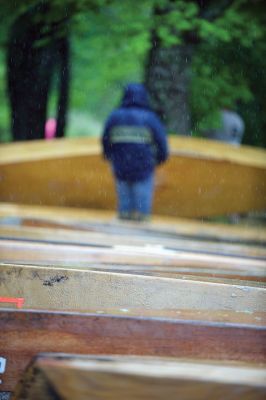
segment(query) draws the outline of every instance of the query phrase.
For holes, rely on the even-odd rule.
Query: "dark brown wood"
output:
[[[260,363],[266,362],[266,330],[265,326],[244,323],[220,323],[207,321],[203,319],[199,321],[177,318],[141,317],[141,313],[136,316],[106,315],[55,312],[15,311],[1,310],[0,315],[1,326],[0,345],[2,355],[7,361],[7,367],[2,379],[1,390],[13,391],[25,368],[36,354],[42,352],[63,352],[83,354],[117,354],[163,356],[215,360],[230,360]]]
[[[46,374],[36,364],[38,357],[34,358],[31,363],[23,374],[21,381],[18,384],[15,390],[15,392],[12,396],[12,400],[48,400],[62,400],[61,395],[60,398],[54,387],[47,378]]]

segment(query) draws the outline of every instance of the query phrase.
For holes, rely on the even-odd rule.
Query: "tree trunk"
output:
[[[60,75],[59,88],[58,111],[57,118],[56,137],[63,137],[64,135],[66,123],[66,119],[68,107],[69,91],[69,80],[70,82],[69,73],[70,68],[69,63],[69,43],[68,38],[65,37],[61,39],[58,47],[59,55],[58,59],[59,63],[59,77]]]
[[[148,90],[151,96],[151,100],[153,107],[163,120],[169,133],[187,135],[191,135],[191,123],[189,106],[188,89],[190,78],[190,72],[191,62],[194,50],[194,45],[185,43],[183,45],[170,47],[162,47],[159,40],[154,33],[152,42],[153,44],[148,59],[145,82]]]
[[[186,135],[191,135],[191,122],[189,102],[189,90],[192,58],[195,51],[200,42],[200,38],[197,31],[193,30],[181,33],[175,32],[182,40],[182,45],[167,47],[163,46],[156,32],[152,33],[151,41],[152,45],[148,58],[146,67],[145,82],[150,93],[153,107],[159,114],[165,123],[167,130],[171,133]],[[221,0],[217,1],[205,0],[190,0],[198,6],[198,17],[209,21],[213,21],[222,15],[235,0]],[[160,17],[168,14],[175,10],[175,0],[168,0],[167,2],[163,2],[163,6],[158,6],[153,9],[154,17]]]
[[[40,139],[44,138],[45,128],[45,124],[47,117],[47,107],[52,78],[56,65],[59,61],[60,67],[60,89],[58,119],[58,136],[63,136],[64,132],[67,108],[68,88],[68,62],[69,56],[68,45],[68,41],[66,37],[59,39],[55,37],[56,29],[49,27],[48,32],[44,38],[46,43],[39,43],[43,39],[42,34],[46,27],[45,22],[36,22],[37,15],[46,11],[47,4],[45,4],[31,9],[16,20],[11,29],[8,47],[8,63],[7,61],[8,91],[11,108],[11,125],[13,140],[17,141],[24,140]]]

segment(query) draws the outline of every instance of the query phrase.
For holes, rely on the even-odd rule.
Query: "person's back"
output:
[[[139,84],[130,84],[126,87],[121,106],[111,114],[106,123],[102,140],[103,148],[105,157],[111,162],[116,181],[119,204],[119,211],[120,217],[124,217],[134,218],[134,215],[143,216],[150,215],[153,189],[153,174],[155,166],[165,161],[168,155],[166,135],[163,127],[159,119],[149,106],[147,92],[143,85]],[[143,191],[147,194],[141,198],[138,191]]]

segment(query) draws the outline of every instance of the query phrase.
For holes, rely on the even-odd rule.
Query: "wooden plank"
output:
[[[177,232],[161,229],[161,225],[155,224],[150,224],[143,227],[135,224],[117,224],[112,221],[108,224],[104,221],[95,224],[91,214],[81,210],[70,211],[63,209],[45,208],[35,207],[8,206],[0,208],[0,213],[5,220],[11,218],[11,226],[0,226],[0,236],[11,238],[17,235],[17,240],[25,235],[28,241],[34,239],[37,243],[33,244],[25,243],[1,242],[2,261],[26,263],[62,265],[70,265],[74,267],[85,267],[104,270],[125,271],[129,273],[148,274],[173,277],[178,275],[183,278],[200,276],[206,280],[217,278],[265,281],[265,249],[260,245],[241,245],[234,243],[211,241],[205,238],[205,228],[209,229],[210,224],[196,224],[198,232],[191,231],[193,241],[186,237],[181,237]],[[68,244],[72,246],[57,247],[53,246],[47,249],[43,245],[38,247],[38,242],[42,241],[57,245],[61,243],[62,238],[64,245]],[[137,246],[120,247],[129,243],[129,236],[131,244],[141,245],[145,244],[145,248]],[[203,238],[195,239],[195,233],[200,234],[201,225],[203,232]],[[217,253],[224,254],[226,258],[209,257]],[[54,228],[39,228],[43,226],[56,224]],[[97,250],[101,256],[95,254],[95,246],[101,246]],[[258,258],[255,262],[259,261],[259,267],[253,263],[253,258]],[[241,258],[230,258],[231,255],[241,255]],[[119,248],[110,247],[119,243]],[[243,256],[251,258],[251,260],[244,260]],[[189,252],[179,251],[184,248]],[[103,247],[110,248],[104,251]],[[83,220],[78,220],[82,215]],[[84,225],[84,219],[88,224]],[[39,218],[35,217],[38,212]],[[30,218],[33,213],[34,218]]]
[[[114,272],[123,274],[127,274],[153,276],[185,280],[195,280],[203,282],[212,282],[230,284],[265,287],[266,279],[265,273],[261,270],[251,270],[247,269],[237,270],[233,268],[211,268],[199,266],[190,267],[182,266],[173,267],[173,266],[134,265],[126,264],[82,263],[83,262],[69,263],[59,261],[45,262],[35,259],[33,264],[36,266],[45,266],[49,265],[50,268],[68,268],[76,270],[98,271],[107,272]],[[21,262],[14,264],[19,266],[27,264],[21,260],[19,261]]]
[[[108,400],[112,399],[121,400],[149,399],[162,400],[166,399],[174,400],[178,398],[186,400],[212,400],[217,397],[218,392],[221,399],[244,400],[264,400],[266,395],[266,369],[258,366],[233,364],[229,365],[214,363],[195,362],[183,360],[145,357],[107,357],[49,354],[39,356],[25,373],[22,382],[17,389],[14,396],[14,400],[53,399],[76,400],[95,399]]]
[[[266,289],[254,283],[244,284],[231,284],[167,278],[109,272],[91,271],[78,269],[35,266],[2,265],[0,271],[0,288],[2,297],[24,298],[24,308],[59,310],[72,310],[85,311],[89,309],[114,308],[128,309],[135,308],[184,310],[188,309],[201,310],[231,310],[250,313],[257,312],[266,312]]]
[[[192,239],[212,240],[228,242],[266,245],[266,231],[265,227],[242,225],[232,225],[187,219],[161,217],[155,216],[151,222],[138,223],[118,221],[114,217],[114,212],[104,211],[62,207],[41,206],[31,205],[31,206],[7,203],[0,203],[0,221],[4,220],[12,224],[30,224],[34,226],[40,224],[45,227],[49,227],[65,229],[80,229],[91,232],[93,231],[102,232],[122,232],[126,235],[133,231],[139,236],[155,234],[160,235],[165,235],[176,238],[181,236]]]
[[[2,260],[11,262],[17,260],[17,262],[43,264],[64,265],[68,264],[72,266],[82,267],[95,268],[150,274],[173,276],[178,274],[186,278],[186,275],[205,276],[207,280],[214,277],[236,279],[265,281],[265,249],[261,246],[231,244],[206,240],[199,241],[181,238],[178,234],[153,230],[151,224],[150,229],[141,227],[110,224],[106,227],[104,222],[88,226],[89,231],[82,225],[83,230],[76,230],[75,226],[82,229],[77,220],[71,219],[71,225],[69,220],[60,223],[55,219],[54,210],[44,210],[33,207],[33,215],[37,210],[42,215],[50,212],[53,218],[48,223],[56,222],[61,228],[39,228],[39,224],[47,223],[47,220],[37,219],[26,219],[26,223],[31,222],[33,226],[24,226],[25,218],[19,219],[19,226],[0,227],[0,235],[9,238],[15,236],[19,239],[25,235],[28,241],[34,239],[37,243],[32,244],[26,243],[2,242]],[[63,247],[51,246],[46,248],[42,245],[47,242],[59,245],[62,239],[64,244],[72,245]],[[131,244],[144,245],[145,247],[136,246],[122,247],[120,246],[128,243],[130,237]],[[226,255],[226,258],[209,257],[217,253]],[[259,262],[259,269],[253,262],[253,258],[257,258]],[[231,255],[241,255],[241,259],[237,258],[231,259]],[[62,211],[58,213],[62,217],[66,213]],[[247,260],[242,256],[248,256],[252,260]],[[41,246],[39,248],[39,241],[44,241]],[[179,251],[184,248],[189,252]],[[74,214],[77,219],[78,210]],[[119,244],[118,248],[111,246]],[[101,252],[100,256],[94,252]],[[26,209],[26,214],[31,211]],[[99,246],[99,250],[94,248]]]
[[[235,271],[249,271],[255,275],[257,272],[265,275],[265,270],[266,264],[264,258],[256,258],[232,257],[224,255],[209,254],[196,252],[182,251],[177,251],[170,249],[153,246],[148,247],[138,246],[116,246],[112,247],[94,246],[83,246],[66,244],[32,243],[27,241],[5,240],[0,240],[0,244],[1,262],[11,262],[27,264],[31,264],[38,259],[38,263],[51,264],[80,265],[82,262],[84,265],[101,264],[140,265],[193,267],[198,266],[212,268],[215,270],[218,268],[225,269],[235,269]]]
[[[146,246],[139,247],[133,246],[128,247],[100,245],[92,246],[84,244],[80,237],[80,243],[73,244],[65,242],[61,245],[60,242],[49,243],[8,240],[0,240],[0,248],[1,252],[0,261],[5,262],[23,264],[48,265],[58,267],[63,266],[81,269],[109,271],[133,274],[137,274],[157,276],[174,277],[182,279],[198,279],[208,281],[216,281],[227,283],[227,279],[234,280],[253,281],[262,284],[266,282],[266,263],[263,258],[252,258],[242,257],[233,258],[227,254],[226,257],[219,257],[202,252],[175,252],[160,247]],[[60,234],[55,236],[59,240]],[[182,258],[177,258],[180,253]],[[108,244],[108,239],[104,242]]]
[[[237,148],[221,143],[212,143],[208,141],[197,139],[176,137],[171,140],[172,153],[169,162],[159,169],[156,180],[156,188],[154,208],[155,214],[184,217],[197,217],[217,215],[255,210],[266,210],[266,188],[264,184],[266,177],[265,151],[246,147]],[[0,185],[1,201],[10,202],[18,202],[28,204],[39,204],[69,206],[103,209],[115,209],[115,196],[112,177],[108,164],[104,162],[100,154],[100,146],[90,139],[60,139],[48,144],[44,141],[32,143],[2,145],[0,151],[0,172],[1,178]]]
[[[0,342],[1,354],[7,361],[7,366],[2,378],[1,391],[13,391],[24,370],[34,356],[41,352],[55,352],[83,354],[110,354],[143,355],[173,357],[180,357],[211,360],[231,360],[258,363],[266,363],[266,331],[265,326],[236,323],[219,323],[200,320],[196,324],[194,320],[170,319],[151,317],[92,314],[87,314],[37,311],[22,311],[0,310],[1,329]]]
[[[58,268],[68,268],[81,270],[110,272],[114,272],[137,275],[141,275],[165,277],[187,280],[198,280],[204,282],[211,282],[235,284],[241,285],[241,281],[243,281],[242,285],[250,285],[248,284],[258,285],[264,287],[266,282],[265,270],[261,269],[244,267],[236,269],[231,267],[220,268],[216,266],[215,268],[202,265],[176,265],[178,266],[166,265],[139,264],[129,263],[106,263],[83,261],[77,261],[78,257],[74,261],[68,262],[64,259],[53,260],[50,255],[49,260],[40,260],[37,255],[31,263],[28,259],[20,258],[19,262],[13,263],[11,264],[22,265],[34,264],[36,266],[46,266]]]
[[[266,260],[266,248],[258,245],[236,244],[206,240],[182,238],[177,235],[170,237],[166,234],[159,235],[150,233],[146,235],[137,235],[133,228],[129,233],[129,235],[125,235],[123,231],[119,232],[105,232],[93,231],[89,232],[79,229],[56,228],[44,227],[37,225],[32,226],[2,225],[0,221],[0,239],[9,239],[25,240],[40,243],[71,244],[96,246],[118,246],[122,245],[127,246],[156,246],[165,247],[169,249],[211,254],[215,254],[255,258],[262,258]]]

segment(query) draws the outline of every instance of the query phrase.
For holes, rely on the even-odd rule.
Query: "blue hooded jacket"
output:
[[[103,151],[106,158],[111,161],[116,178],[120,180],[134,182],[148,178],[152,173],[156,165],[160,164],[166,160],[168,156],[167,138],[164,128],[156,114],[150,109],[147,92],[144,86],[140,84],[132,83],[127,86],[125,90],[121,106],[112,113],[107,120],[102,138]]]

